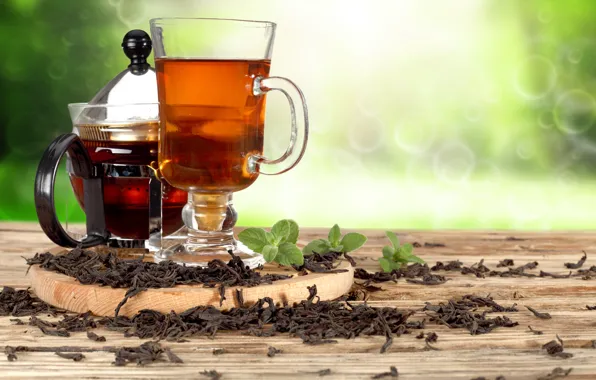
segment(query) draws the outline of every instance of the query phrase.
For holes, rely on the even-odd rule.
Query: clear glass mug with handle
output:
[[[183,211],[184,226],[178,233],[162,239],[162,249],[155,255],[158,260],[167,259],[188,264],[203,265],[214,258],[225,259],[230,251],[241,257],[247,265],[254,267],[263,263],[262,257],[234,240],[233,231],[237,216],[232,204],[232,194],[250,186],[260,174],[277,175],[292,169],[303,157],[308,139],[308,115],[304,95],[294,83],[286,78],[269,76],[276,25],[271,22],[219,19],[161,18],[150,21],[157,75],[160,118],[159,152],[158,157],[160,175],[172,186],[188,192],[188,202]],[[280,157],[273,159],[263,156],[266,93],[278,90],[288,99],[291,117],[290,144]],[[268,173],[262,169],[273,167],[278,170]]]

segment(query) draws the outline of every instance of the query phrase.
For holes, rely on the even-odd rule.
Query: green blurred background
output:
[[[122,36],[133,27],[148,30],[149,18],[170,16],[238,18],[276,21],[278,26],[271,74],[289,76],[301,86],[307,97],[311,117],[312,133],[308,153],[297,169],[278,177],[261,177],[252,187],[235,195],[241,225],[267,225],[287,216],[306,226],[328,226],[337,222],[346,227],[447,228],[586,229],[596,226],[591,205],[596,189],[596,23],[596,0],[457,0],[341,1],[270,1],[30,0],[0,0],[0,39],[3,52],[0,61],[0,220],[36,220],[32,187],[40,154],[55,136],[71,131],[67,103],[87,101],[128,63],[120,48]],[[286,147],[288,128],[287,104],[276,94],[268,102],[266,152],[272,155]],[[79,221],[85,217],[74,201],[65,175],[58,181],[58,209],[64,219]]]

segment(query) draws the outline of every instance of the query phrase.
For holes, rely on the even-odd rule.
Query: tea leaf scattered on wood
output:
[[[267,356],[269,357],[273,357],[277,355],[276,354],[284,352],[281,350],[276,348],[271,346],[271,347],[268,348]]]
[[[27,289],[15,290],[14,288],[5,286],[0,293],[0,316],[12,316],[17,317],[41,314],[47,314],[55,316],[59,313],[65,312],[56,308],[42,301],[38,298],[32,295]]]
[[[95,333],[91,331],[87,331],[87,338],[93,341],[98,342],[105,342],[106,340],[106,338],[104,336],[100,336]]]
[[[505,307],[498,304],[490,297],[481,297],[473,295],[465,295],[459,300],[450,300],[446,303],[441,302],[437,306],[427,302],[423,310],[430,316],[430,321],[440,325],[444,325],[453,328],[466,328],[472,335],[489,333],[496,328],[501,327],[513,327],[518,325],[518,322],[514,322],[506,316],[498,316],[494,318],[487,317],[488,312],[512,312],[517,311],[514,305],[510,307]],[[478,312],[478,307],[489,307],[492,309],[482,312]]]
[[[596,310],[596,305],[592,306],[588,305],[586,305],[586,309],[589,310]]]
[[[533,329],[531,326],[528,326],[529,332],[531,332],[535,335],[541,335],[544,333],[541,331]]]
[[[557,340],[553,340],[543,345],[542,349],[546,350],[549,355],[554,357],[558,357],[564,359],[571,358],[574,354],[564,352],[564,344],[561,338],[557,334],[556,336]]]
[[[446,247],[446,245],[442,243],[431,243],[425,242],[424,245],[424,247],[429,248],[433,248]]]
[[[573,368],[570,368],[566,370],[560,367],[557,367],[550,373],[544,376],[538,377],[537,380],[552,380],[567,377],[571,372]]]
[[[217,349],[213,349],[212,354],[218,356],[216,355],[221,355],[227,352],[226,351],[224,348],[215,348]]]
[[[218,260],[211,260],[206,267],[180,265],[171,261],[165,261],[158,263],[141,261],[140,259],[127,260],[118,258],[114,252],[104,253],[76,248],[63,255],[54,255],[48,252],[36,255],[26,261],[29,266],[39,264],[42,268],[76,278],[82,284],[93,284],[109,286],[115,288],[166,288],[182,285],[202,284],[208,287],[214,287],[220,284],[228,286],[245,286],[250,287],[290,278],[290,276],[279,274],[267,274],[263,275],[245,266],[239,257],[233,256],[228,263]]]
[[[529,311],[533,313],[534,316],[541,319],[551,319],[552,317],[549,313],[545,312],[540,312],[529,306],[525,306]]]
[[[56,355],[62,358],[72,360],[76,362],[83,360],[86,357],[81,353],[71,353],[55,352],[55,356]]]
[[[385,372],[377,374],[373,376],[372,375],[372,379],[380,379],[384,378],[393,377],[395,378],[399,376],[399,374],[397,369],[395,366],[391,366],[389,372]]]
[[[497,264],[497,268],[503,267],[507,267],[514,266],[514,260],[512,259],[504,259],[498,262],[500,263]]]
[[[220,380],[222,376],[222,374],[221,374],[215,370],[206,370],[199,373],[199,374],[206,378],[208,378],[212,380]]]
[[[390,281],[396,282],[400,278],[404,278],[409,282],[424,285],[439,285],[445,283],[448,279],[441,275],[431,273],[431,271],[427,264],[422,264],[416,263],[405,266],[403,266],[388,273],[384,272],[379,272],[371,273],[361,268],[356,268],[354,274],[354,278],[365,280],[363,285],[367,286],[372,282],[376,283]]]
[[[587,259],[587,255],[585,251],[581,251],[583,252],[583,255],[577,263],[566,263],[564,264],[566,268],[571,269],[577,269],[581,268]]]

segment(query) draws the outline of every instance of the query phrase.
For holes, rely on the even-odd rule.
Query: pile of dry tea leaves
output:
[[[482,297],[471,295],[466,295],[458,300],[450,300],[446,303],[439,303],[437,306],[427,302],[423,310],[429,311],[430,321],[453,328],[464,328],[468,330],[471,335],[484,334],[488,333],[498,327],[515,327],[519,323],[513,321],[506,316],[487,317],[488,313],[501,312],[518,312],[515,304],[509,307],[505,307],[498,304],[490,297]],[[480,312],[479,308],[488,308]]]
[[[58,313],[63,312],[44,302],[34,296],[26,289],[16,290],[11,287],[4,287],[0,293],[0,316],[14,316],[16,317],[40,314],[48,314],[54,316]]]
[[[151,310],[143,310],[131,318],[119,316],[111,318],[94,319],[89,313],[63,316],[61,320],[55,322],[45,321],[33,316],[29,320],[29,324],[37,327],[45,334],[64,337],[70,336],[70,332],[87,330],[102,326],[108,329],[123,332],[125,336],[135,336],[141,338],[154,338],[172,341],[179,341],[189,337],[204,336],[213,336],[219,331],[241,331],[248,335],[263,336],[270,336],[280,333],[288,333],[292,336],[300,337],[304,343],[313,345],[332,343],[336,343],[335,338],[352,338],[364,335],[386,336],[386,341],[380,352],[384,352],[391,344],[394,337],[408,332],[412,329],[424,329],[424,322],[409,322],[408,318],[415,312],[389,307],[376,308],[363,304],[354,305],[344,301],[318,301],[316,286],[309,288],[309,298],[293,305],[276,306],[272,299],[265,298],[250,306],[243,305],[240,292],[237,296],[240,307],[222,311],[212,306],[198,306],[180,313],[171,312],[166,314]]]
[[[218,260],[211,260],[206,267],[191,267],[178,264],[171,261],[165,261],[158,263],[146,262],[141,259],[128,260],[120,259],[113,252],[105,253],[76,248],[63,255],[54,255],[48,252],[37,254],[32,258],[26,260],[28,265],[39,265],[44,269],[67,275],[75,278],[82,284],[95,284],[119,288],[141,289],[152,288],[166,288],[178,285],[202,284],[209,287],[213,287],[217,285],[234,286],[255,286],[289,278],[290,276],[279,274],[262,274],[245,266],[239,257],[233,256],[228,263]]]
[[[364,285],[368,285],[372,282],[378,283],[381,282],[392,281],[397,282],[398,279],[405,278],[407,282],[423,285],[437,285],[444,284],[448,279],[441,275],[431,273],[431,269],[425,264],[414,263],[392,271],[393,272],[379,272],[371,273],[361,268],[356,268],[354,274],[354,278],[365,280]]]

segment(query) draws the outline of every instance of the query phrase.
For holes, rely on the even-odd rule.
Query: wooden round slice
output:
[[[354,268],[346,261],[341,261],[337,269],[346,269],[346,272],[336,273],[311,273],[299,277],[294,270],[285,270],[273,265],[266,265],[260,273],[282,273],[294,276],[292,278],[254,287],[230,287],[225,289],[225,299],[220,307],[220,296],[218,288],[207,288],[200,285],[182,285],[171,288],[149,289],[129,299],[121,309],[119,315],[131,317],[145,308],[167,313],[171,311],[180,312],[196,306],[209,305],[222,309],[226,309],[239,306],[236,297],[236,289],[242,289],[245,305],[251,305],[261,298],[270,297],[277,303],[287,302],[291,304],[306,299],[309,294],[308,287],[316,284],[318,296],[323,300],[330,300],[341,296],[349,291],[353,282]],[[29,275],[32,288],[40,299],[56,307],[79,313],[90,311],[97,316],[114,316],[115,308],[124,297],[127,289],[104,287],[96,285],[82,285],[74,278],[54,272],[45,270],[37,265],[30,267]],[[51,251],[55,254],[67,251],[62,248]]]

